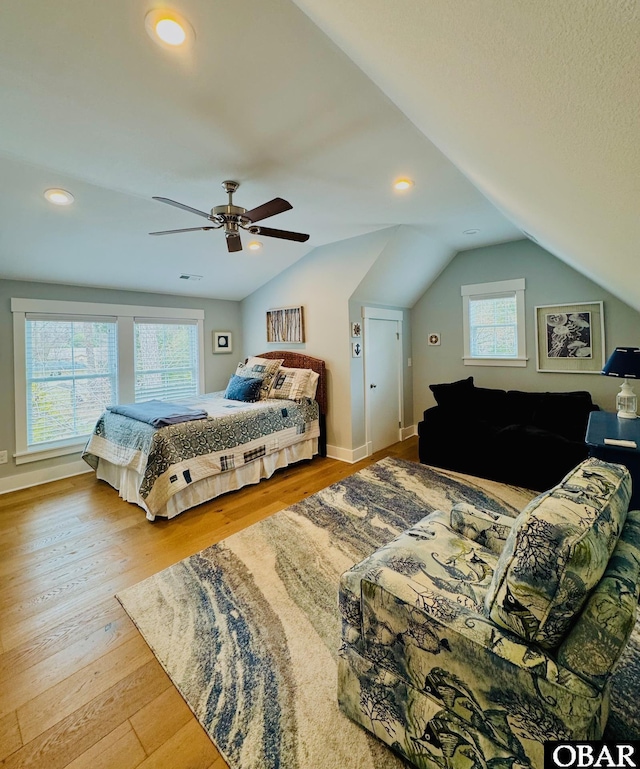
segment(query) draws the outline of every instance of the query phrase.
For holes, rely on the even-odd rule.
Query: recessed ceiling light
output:
[[[257,251],[261,249],[263,245],[261,242],[257,241],[252,241],[248,243],[248,249],[253,251]]]
[[[414,181],[406,178],[401,178],[396,180],[393,185],[395,189],[401,191],[406,190],[410,188],[414,185]]]
[[[469,235],[473,235],[477,234],[481,231],[480,230],[476,228],[471,228],[463,231],[463,234]]]
[[[74,196],[68,191],[58,188],[51,188],[44,191],[44,196],[50,203],[61,206],[71,205],[74,201]]]
[[[186,41],[186,34],[183,27],[174,20],[165,18],[158,21],[155,27],[155,31],[159,38],[167,44],[176,46],[181,45]]]
[[[158,9],[149,12],[145,18],[145,25],[147,32],[154,41],[170,48],[176,48],[183,45],[188,41],[194,38],[195,34],[189,22],[174,11]]]

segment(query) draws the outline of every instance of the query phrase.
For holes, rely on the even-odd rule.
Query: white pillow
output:
[[[237,376],[262,379],[263,383],[260,392],[260,399],[264,399],[268,397],[271,384],[284,359],[268,359],[254,356],[247,359],[246,363],[240,362],[237,367],[235,373]]]
[[[315,399],[319,378],[319,374],[312,370],[310,370],[310,374],[307,386],[305,391],[302,397],[307,397],[311,399]]]
[[[305,392],[308,386],[310,374],[314,373],[309,369],[289,368],[281,366],[272,381],[268,397],[280,399],[298,400],[305,396]]]

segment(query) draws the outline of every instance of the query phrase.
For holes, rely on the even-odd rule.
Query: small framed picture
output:
[[[213,353],[232,353],[232,333],[228,331],[213,331]]]
[[[428,346],[440,346],[441,342],[440,332],[433,332],[428,334]]]
[[[351,338],[360,338],[362,334],[362,326],[360,321],[356,321],[351,323]]]

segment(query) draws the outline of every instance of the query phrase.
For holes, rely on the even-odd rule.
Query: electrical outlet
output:
[[[0,451],[0,464],[4,464],[8,462],[8,453],[5,449],[5,451]]]
[[[412,367],[412,359],[410,356],[407,361],[407,365],[408,367]]]

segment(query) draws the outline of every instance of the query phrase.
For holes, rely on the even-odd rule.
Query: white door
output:
[[[365,392],[367,423],[367,441],[373,453],[400,440],[401,434],[400,430],[402,414],[401,409],[401,323],[394,319],[384,319],[372,317],[365,319],[364,357],[365,367]]]

